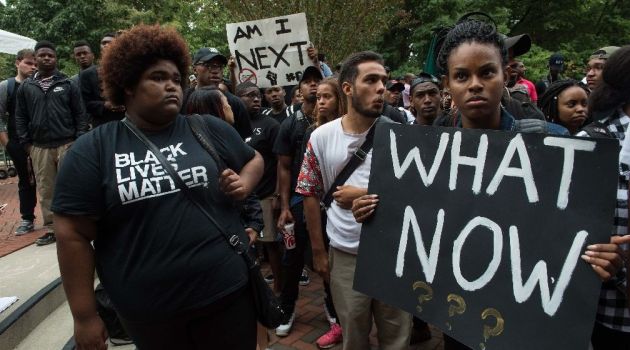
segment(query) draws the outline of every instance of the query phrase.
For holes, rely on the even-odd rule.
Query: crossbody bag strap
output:
[[[333,200],[333,194],[338,186],[340,186],[344,184],[358,167],[365,160],[373,145],[373,141],[377,120],[371,127],[366,136],[366,138],[362,145],[355,151],[348,162],[337,176],[330,188],[323,198],[322,202],[326,208],[330,207]]]
[[[244,257],[247,263],[251,263],[251,259],[245,253],[245,249],[238,235],[227,233],[222,227],[214,218],[192,194],[189,188],[185,184],[179,175],[175,171],[164,155],[160,151],[157,146],[148,139],[141,130],[140,130],[125,117],[122,121],[129,130],[153,153],[164,169],[168,173],[175,183],[176,185],[193,204],[213,223],[229,245],[234,249],[236,253]]]

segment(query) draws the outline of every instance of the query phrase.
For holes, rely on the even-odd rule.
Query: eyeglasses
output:
[[[219,63],[215,63],[205,62],[200,64],[211,70],[222,70],[224,66],[225,65],[223,65]]]

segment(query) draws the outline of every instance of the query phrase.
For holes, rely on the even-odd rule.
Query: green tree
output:
[[[427,50],[435,29],[453,25],[458,18],[467,12],[482,11],[492,16],[500,32],[509,35],[528,33],[532,38],[533,43],[532,52],[522,57],[529,69],[530,79],[536,80],[545,75],[548,56],[554,52],[561,52],[565,55],[566,76],[582,77],[585,60],[591,52],[602,46],[615,45],[621,46],[630,42],[630,4],[628,0],[559,0],[555,1],[523,0],[405,0],[398,14],[390,19],[389,30],[377,43],[376,50],[384,54],[387,64],[394,68],[396,74],[411,72],[417,73],[422,67],[427,54]]]
[[[349,53],[368,49],[387,32],[389,20],[396,12],[403,1],[397,0],[349,0],[345,1],[333,0],[292,0],[261,0],[239,1],[224,0],[223,4],[228,10],[233,19],[231,23],[279,16],[303,12],[306,14],[310,39],[320,52],[326,53],[329,62],[335,64],[341,62]]]

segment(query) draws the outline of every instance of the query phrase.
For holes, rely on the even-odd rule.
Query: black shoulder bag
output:
[[[338,186],[340,186],[344,184],[363,161],[365,160],[373,145],[373,141],[376,125],[379,121],[377,120],[371,127],[366,136],[365,140],[359,148],[354,153],[348,162],[337,176],[328,191],[322,199],[323,208],[329,208],[333,200],[333,194]]]
[[[241,242],[239,236],[235,233],[228,233],[224,229],[192,194],[189,189],[160,151],[138,128],[126,118],[122,121],[130,131],[153,153],[181,191],[210,221],[218,230],[232,249],[245,260],[248,270],[249,283],[256,310],[257,320],[264,326],[268,328],[276,328],[284,321],[284,313],[281,308],[278,300],[262,276],[259,264],[249,256],[246,245]],[[201,145],[211,156],[217,164],[220,174],[225,168],[225,164],[214,148],[209,139],[203,136],[202,128],[208,128],[200,115],[193,115],[186,118],[194,136]]]

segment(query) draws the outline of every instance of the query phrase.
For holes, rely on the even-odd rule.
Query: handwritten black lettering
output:
[[[263,61],[263,59],[268,57],[268,55],[262,54],[261,51],[264,51],[268,49],[265,47],[257,47],[255,49],[257,61],[258,61],[259,69],[267,69],[271,67],[268,65],[264,65],[262,61]]]
[[[281,34],[290,33],[291,31],[291,29],[287,29],[285,26],[285,22],[286,24],[289,20],[287,18],[283,18],[281,19],[277,19],[275,22],[278,24],[280,24],[280,28],[277,32],[276,30],[276,34]]]
[[[259,36],[263,36],[260,30],[257,25],[249,26],[251,25],[246,25],[246,27],[245,31],[240,27],[238,27],[236,34],[234,38],[233,42],[236,43],[238,39],[246,38],[250,40],[253,34],[258,34]]]
[[[255,69],[258,69],[258,65],[256,59],[255,52],[254,54],[254,49],[250,49],[251,59],[251,61],[248,56],[243,56],[243,54],[237,50],[235,50],[235,55],[237,62],[239,68],[243,68],[243,64],[241,63],[241,59]]]
[[[302,50],[301,46],[306,45],[309,43],[305,41],[300,41],[302,42],[296,42],[288,44],[291,46],[297,46],[299,57],[300,65],[304,65],[304,61],[303,57]]]
[[[289,45],[285,44],[282,49],[278,53],[273,47],[269,46],[269,50],[274,54],[276,55],[276,59],[273,66],[275,68],[277,68],[281,60],[284,61],[288,68],[289,66],[290,68],[290,64],[283,56],[285,52]]]

